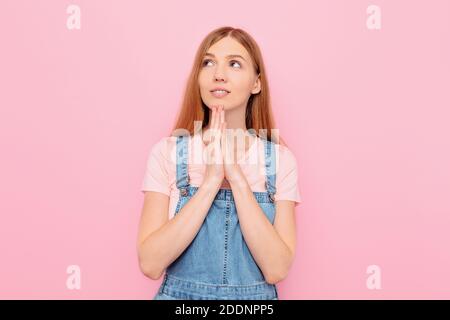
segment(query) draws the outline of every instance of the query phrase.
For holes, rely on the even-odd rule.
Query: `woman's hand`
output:
[[[212,106],[212,115],[209,128],[206,131],[203,136],[203,141],[207,146],[206,169],[205,180],[214,184],[221,185],[225,176],[221,144],[223,132],[225,126],[223,106]]]
[[[229,133],[226,127],[226,123],[224,123],[223,132],[221,138],[221,146],[223,158],[224,174],[225,178],[229,183],[246,181],[245,175],[244,175],[238,162],[237,152],[237,148],[233,146],[231,139],[234,138],[234,134]]]

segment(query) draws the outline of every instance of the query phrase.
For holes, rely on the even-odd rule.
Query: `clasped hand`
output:
[[[230,184],[234,182],[241,182],[245,177],[242,172],[241,168],[236,159],[236,150],[232,147],[230,135],[225,120],[225,112],[223,106],[212,106],[212,116],[210,121],[210,125],[203,136],[203,142],[207,145],[206,174],[205,179],[211,180],[221,185],[225,178]]]

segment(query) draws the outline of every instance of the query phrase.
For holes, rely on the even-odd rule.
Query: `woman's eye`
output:
[[[207,59],[205,60],[204,60],[202,65],[204,66],[209,62],[212,60]]]
[[[202,65],[205,66],[210,62],[212,62],[212,60],[208,59],[207,59],[203,61]],[[235,60],[231,60],[230,63],[231,65],[235,63],[236,63],[239,65],[239,69],[241,67],[241,63]]]
[[[232,60],[231,63],[234,64],[232,63],[237,63],[239,66],[240,68],[241,66],[240,62],[236,61],[237,60]]]

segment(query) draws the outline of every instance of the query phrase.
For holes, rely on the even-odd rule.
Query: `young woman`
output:
[[[276,283],[285,278],[293,260],[296,246],[295,207],[301,200],[297,184],[297,167],[295,157],[285,144],[278,143],[270,103],[268,82],[260,50],[253,38],[243,30],[230,27],[222,27],[209,33],[199,47],[187,85],[182,107],[172,135],[159,140],[151,149],[142,186],[145,196],[139,228],[137,245],[140,267],[145,275],[156,281],[164,274],[164,279],[154,299],[278,299]]]

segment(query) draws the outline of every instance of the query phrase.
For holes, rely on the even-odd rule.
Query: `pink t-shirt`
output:
[[[173,217],[180,194],[176,184],[176,141],[177,137],[169,136],[161,139],[152,147],[147,159],[145,174],[142,182],[141,191],[154,191],[163,193],[170,197],[169,214],[169,219]],[[282,200],[288,200],[295,201],[296,207],[301,201],[297,180],[297,165],[295,156],[287,147],[275,143],[276,163],[276,186],[275,201]],[[247,180],[252,191],[257,192],[265,192],[266,173],[265,162],[265,147],[264,142],[259,136],[255,143],[251,145],[247,153],[243,155],[240,164],[242,170]],[[188,140],[189,157],[188,159],[189,185],[198,187],[202,184],[206,167],[205,163],[207,148],[204,144],[200,135],[196,134]]]

